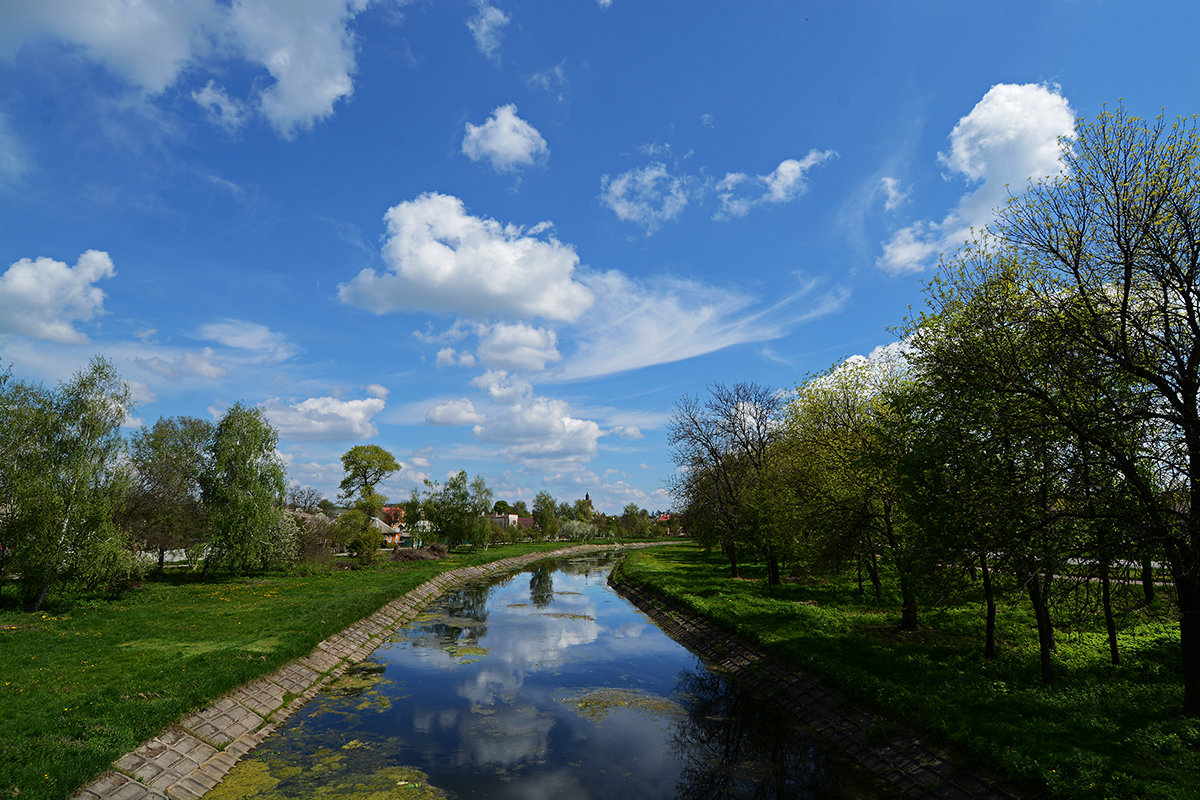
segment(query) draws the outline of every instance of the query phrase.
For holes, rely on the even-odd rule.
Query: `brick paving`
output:
[[[392,634],[447,590],[478,577],[514,570],[537,561],[614,549],[606,545],[581,545],[551,552],[532,553],[440,574],[357,623],[321,642],[311,653],[288,664],[273,673],[245,685],[175,724],[115,762],[112,770],[80,789],[71,800],[198,800],[219,783],[240,759],[249,753],[330,682],[367,657]],[[626,545],[629,549],[647,545]]]
[[[937,798],[941,800],[1021,800],[1030,796],[1007,783],[1001,776],[986,769],[957,764],[948,752],[925,741],[913,729],[900,729],[880,742],[876,716],[861,708],[842,701],[815,677],[784,666],[754,646],[673,605],[641,588],[610,581],[615,589],[650,617],[663,631],[761,695],[778,702],[806,727],[828,741],[841,753],[911,798]]]

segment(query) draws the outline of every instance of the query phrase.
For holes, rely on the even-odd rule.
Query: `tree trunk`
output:
[[[892,504],[890,500],[884,502],[884,512],[885,532],[897,571],[902,603],[900,629],[914,631],[917,627],[917,608],[915,595],[905,561],[904,556],[896,539],[892,514]]]
[[[1101,560],[1100,567],[1100,574],[1102,594],[1102,604],[1106,627],[1109,646],[1111,663],[1115,665],[1120,665],[1120,657],[1118,645],[1116,626],[1111,601],[1110,565],[1107,560]]]
[[[48,590],[55,577],[56,569],[52,568],[43,583],[39,594],[31,610],[34,613],[40,611],[48,592]]]
[[[868,574],[874,589],[877,604],[882,602],[882,588],[878,570],[877,560],[874,551],[870,549],[869,554],[869,558],[866,563]]]
[[[1053,667],[1051,655],[1055,648],[1054,635],[1049,612],[1042,589],[1041,582],[1038,575],[1030,575],[1027,582],[1030,600],[1033,607],[1038,630],[1041,676],[1043,683],[1050,683],[1053,679]]]
[[[1200,559],[1183,543],[1178,547],[1169,547],[1168,549],[1180,610],[1180,632],[1184,690],[1183,712],[1190,717],[1200,717]]]
[[[773,595],[773,587],[781,584],[779,559],[773,550],[768,549],[766,556],[768,575],[768,585],[771,590]]]
[[[738,568],[737,551],[737,547],[736,542],[731,540],[726,543],[724,549],[730,563],[731,578],[736,579],[740,577]]]
[[[857,592],[860,596],[864,593],[863,570],[863,562],[861,556],[857,561]]]
[[[164,577],[165,556],[166,548],[161,545],[158,549],[158,563],[156,577],[156,581],[162,581]]]
[[[994,660],[996,655],[995,642],[996,605],[986,553],[980,553],[980,567],[986,604],[985,639],[984,656],[985,660]]]
[[[1145,603],[1148,606],[1154,603],[1156,595],[1156,587],[1154,581],[1154,576],[1152,562],[1150,556],[1144,556],[1141,561],[1141,580]]]

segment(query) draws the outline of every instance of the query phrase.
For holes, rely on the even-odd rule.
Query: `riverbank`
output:
[[[0,612],[0,791],[10,796],[63,800],[179,720],[187,719],[248,684],[275,674],[283,691],[242,704],[266,725],[307,688],[284,679],[284,666],[319,651],[321,642],[339,642],[338,636],[396,600],[434,580],[476,568],[507,569],[498,563],[517,557],[522,563],[560,556],[570,546],[560,544],[523,545],[459,554],[443,561],[392,562],[357,571],[325,570],[309,575],[272,575],[247,578],[223,577],[202,582],[187,576],[143,586],[116,598],[80,597],[36,616],[13,610]],[[253,717],[227,720],[248,727],[233,739],[253,732]],[[227,742],[208,746],[223,755],[238,749]],[[183,754],[203,760],[212,757],[202,748]],[[138,788],[131,786],[119,795],[123,800]],[[157,765],[175,757],[163,754]]]
[[[1179,716],[1178,623],[1172,623],[1170,607],[1145,609],[1122,620],[1120,640],[1124,663],[1118,668],[1107,663],[1103,632],[1060,630],[1055,684],[1040,683],[1036,631],[1019,592],[1001,598],[998,657],[990,663],[983,659],[979,598],[967,597],[925,611],[917,632],[896,630],[898,599],[885,596],[883,605],[857,593],[851,581],[841,584],[814,578],[786,582],[771,595],[758,568],[749,565],[740,580],[730,580],[726,561],[690,545],[630,555],[620,565],[616,580],[653,598],[668,623],[702,624],[701,633],[680,631],[700,642],[735,635],[736,649],[748,644],[768,659],[753,667],[734,664],[785,696],[794,689],[783,676],[800,670],[816,679],[851,707],[862,705],[857,731],[841,732],[851,753],[859,746],[915,741],[938,757],[952,751],[953,761],[974,771],[994,769],[1013,778],[1018,792],[1060,798],[1189,798],[1200,796],[1200,734],[1195,721]],[[907,767],[927,783],[945,783],[922,767],[929,757],[921,752]],[[801,695],[812,687],[802,679]],[[818,692],[817,706],[829,706]],[[916,737],[905,722],[923,732]]]

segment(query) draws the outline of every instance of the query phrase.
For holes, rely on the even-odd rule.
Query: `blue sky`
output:
[[[530,501],[541,488],[568,502],[589,492],[601,510],[670,507],[665,487],[673,468],[663,429],[677,399],[719,382],[753,381],[786,388],[841,359],[888,345],[937,264],[1024,179],[1056,171],[1057,138],[1118,100],[1140,115],[1198,112],[1200,3],[1102,2],[776,2],[269,0],[43,0],[0,0],[0,361],[21,378],[56,383],[98,353],[113,359],[138,400],[131,426],[182,413],[214,419],[238,399],[262,407],[278,429],[291,480],[333,494],[341,476],[339,456],[354,443],[380,443],[405,465],[383,488],[393,498],[459,469],[484,476],[500,498]]]

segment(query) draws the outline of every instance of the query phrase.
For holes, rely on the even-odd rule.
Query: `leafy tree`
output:
[[[109,361],[97,357],[84,369],[52,391],[7,380],[0,384],[0,426],[6,462],[0,482],[6,504],[0,538],[13,554],[14,570],[21,575],[26,606],[34,611],[40,610],[52,585],[65,578],[92,585],[131,575],[136,568],[125,537],[114,522],[127,488],[128,476],[120,466],[125,446],[118,432],[130,409],[129,391]]]
[[[507,501],[501,500],[497,500],[492,507],[492,514],[502,515],[510,513],[511,506]]]
[[[543,539],[553,539],[558,535],[559,521],[556,501],[550,493],[543,490],[535,496],[532,513],[535,523]]]
[[[447,479],[445,484],[439,486],[436,482],[426,481],[427,491],[425,506],[427,517],[440,537],[452,546],[458,544],[470,542],[472,547],[487,543],[490,528],[486,516],[493,503],[492,494],[481,477],[469,480],[466,471],[460,471]]]
[[[127,499],[123,522],[140,545],[158,551],[157,577],[162,578],[166,550],[189,546],[202,536],[204,528],[204,508],[200,501],[200,478],[215,429],[211,422],[194,417],[160,418],[151,428],[142,428],[131,437],[129,457],[133,472],[133,483]]]
[[[383,541],[381,530],[372,523],[372,518],[378,518],[387,499],[375,491],[375,487],[385,478],[399,470],[400,466],[388,451],[377,445],[358,445],[347,451],[341,458],[344,475],[339,487],[341,491],[340,499],[353,504],[353,510],[359,512],[348,518],[346,514],[339,518],[337,528],[340,541],[347,546],[365,563],[372,561]],[[357,533],[352,532],[349,527],[352,522],[358,526]]]
[[[510,505],[509,513],[514,513],[526,517],[530,516],[530,511],[525,500],[519,500]]]
[[[204,542],[205,552],[204,576],[219,563],[241,571],[269,567],[273,554],[279,553],[271,536],[278,526],[286,490],[285,469],[277,454],[278,435],[261,410],[238,402],[229,408],[217,424],[205,469],[200,478],[201,498],[208,512]]]

